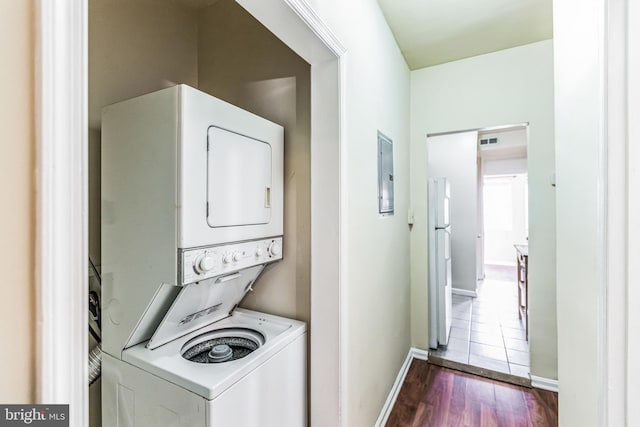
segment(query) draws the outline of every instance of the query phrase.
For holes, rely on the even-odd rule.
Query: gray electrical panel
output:
[[[394,211],[393,159],[393,144],[391,139],[378,131],[378,190],[379,214],[392,215]]]

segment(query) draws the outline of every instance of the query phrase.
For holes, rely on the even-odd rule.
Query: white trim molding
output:
[[[457,288],[452,288],[452,294],[457,295],[471,297],[476,298],[477,296],[477,290],[472,291],[470,290],[463,289]]]
[[[640,250],[640,193],[637,188],[640,182],[640,145],[636,142],[640,140],[640,54],[640,29],[637,24],[640,20],[640,4],[636,1],[627,1],[625,13],[615,15],[619,19],[626,19],[627,36],[625,45],[627,56],[626,68],[627,90],[625,124],[627,131],[625,144],[627,148],[625,160],[617,158],[617,167],[624,163],[626,167],[626,224],[624,225],[627,238],[625,243],[626,249],[626,262],[624,266],[626,272],[625,283],[626,298],[624,302],[626,306],[625,330],[622,344],[609,350],[610,354],[625,350],[625,380],[623,392],[612,397],[616,399],[625,399],[625,422],[630,426],[640,426],[640,363],[640,335],[637,330],[640,323],[640,312],[635,304],[640,300],[640,287],[636,284],[640,273],[640,264],[635,260]],[[620,359],[614,359],[609,361],[615,363]],[[620,326],[612,323],[612,327]],[[613,303],[609,306],[614,309]]]
[[[327,47],[337,59],[346,53],[346,49],[339,39],[335,35],[332,31],[324,22],[306,0],[283,0],[314,33],[321,42]]]
[[[559,391],[559,385],[558,380],[555,380],[537,376],[530,375],[531,381],[531,386],[535,388],[541,389],[558,393]]]
[[[375,427],[384,427],[392,410],[405,379],[412,361],[415,359],[422,360],[428,360],[428,351],[423,350],[412,347],[410,348],[406,358],[402,365],[394,383],[382,408],[378,418],[375,424]]]
[[[39,0],[36,5],[38,34],[37,39],[36,93],[37,159],[37,238],[36,246],[37,327],[37,402],[45,404],[69,404],[70,427],[88,426],[87,339],[87,292],[87,128],[87,0]]]

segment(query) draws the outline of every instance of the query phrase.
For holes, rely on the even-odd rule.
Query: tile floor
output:
[[[524,321],[518,319],[517,300],[516,267],[492,266],[486,265],[485,269],[486,277],[484,281],[478,282],[478,298],[453,295],[452,326],[448,347],[432,352],[436,356],[450,360],[517,376],[529,378],[529,347],[526,337]]]

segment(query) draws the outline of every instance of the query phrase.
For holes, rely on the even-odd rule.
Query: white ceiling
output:
[[[377,0],[410,68],[416,69],[518,46],[552,38],[552,0]]]

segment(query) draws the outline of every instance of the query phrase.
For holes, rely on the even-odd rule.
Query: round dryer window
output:
[[[183,346],[182,355],[185,359],[198,363],[221,363],[240,359],[250,354],[264,344],[265,340],[262,334],[254,330],[242,328],[230,328],[217,330],[205,333],[189,341]]]

